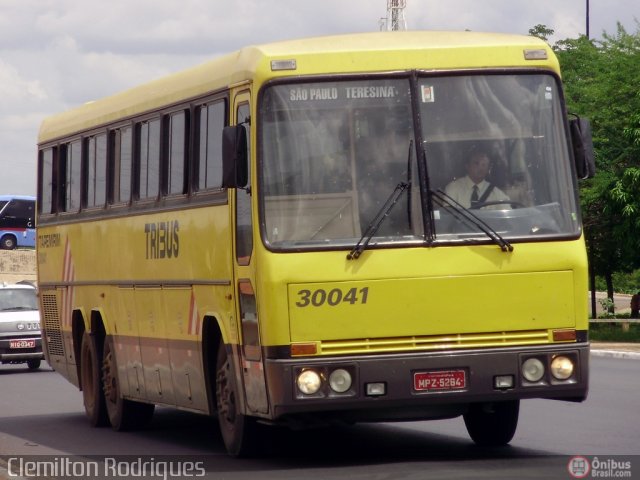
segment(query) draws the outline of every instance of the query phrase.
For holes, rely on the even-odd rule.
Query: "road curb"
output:
[[[603,350],[599,349],[595,350],[591,349],[591,355],[598,357],[603,357],[625,359],[633,359],[640,360],[640,352],[633,352],[614,350]]]

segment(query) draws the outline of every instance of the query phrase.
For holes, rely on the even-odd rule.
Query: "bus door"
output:
[[[236,188],[235,195],[234,223],[235,227],[234,238],[234,281],[236,290],[237,308],[241,341],[237,352],[244,387],[247,409],[252,413],[268,413],[268,407],[261,346],[256,298],[255,264],[252,260],[253,255],[253,228],[250,184],[253,173],[250,166],[247,188]],[[236,124],[243,124],[247,131],[248,157],[251,158],[251,144],[250,91],[243,91],[236,95],[233,102]]]

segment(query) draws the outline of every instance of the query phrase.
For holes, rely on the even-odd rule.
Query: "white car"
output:
[[[29,369],[34,370],[38,369],[44,356],[42,348],[40,321],[36,289],[32,285],[20,284],[11,284],[0,284],[0,360],[1,364],[14,363],[27,363]]]

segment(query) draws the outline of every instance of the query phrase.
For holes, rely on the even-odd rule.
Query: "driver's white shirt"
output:
[[[473,190],[474,182],[468,176],[464,176],[449,183],[445,188],[445,193],[466,208],[471,208],[471,197]],[[510,201],[509,197],[498,188],[494,187],[484,202]],[[491,184],[484,180],[477,184],[478,188],[478,198],[481,198],[484,193]],[[489,206],[486,208],[492,208],[507,209],[511,206],[507,204],[501,205]]]

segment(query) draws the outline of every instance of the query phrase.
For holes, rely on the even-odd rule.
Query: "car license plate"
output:
[[[10,344],[9,345],[10,349],[18,349],[35,348],[36,344],[36,342],[33,338],[29,340],[10,340]]]
[[[419,372],[414,372],[414,389],[417,391],[434,391],[457,390],[466,388],[466,376],[464,370],[450,370],[448,371],[441,371]]]

